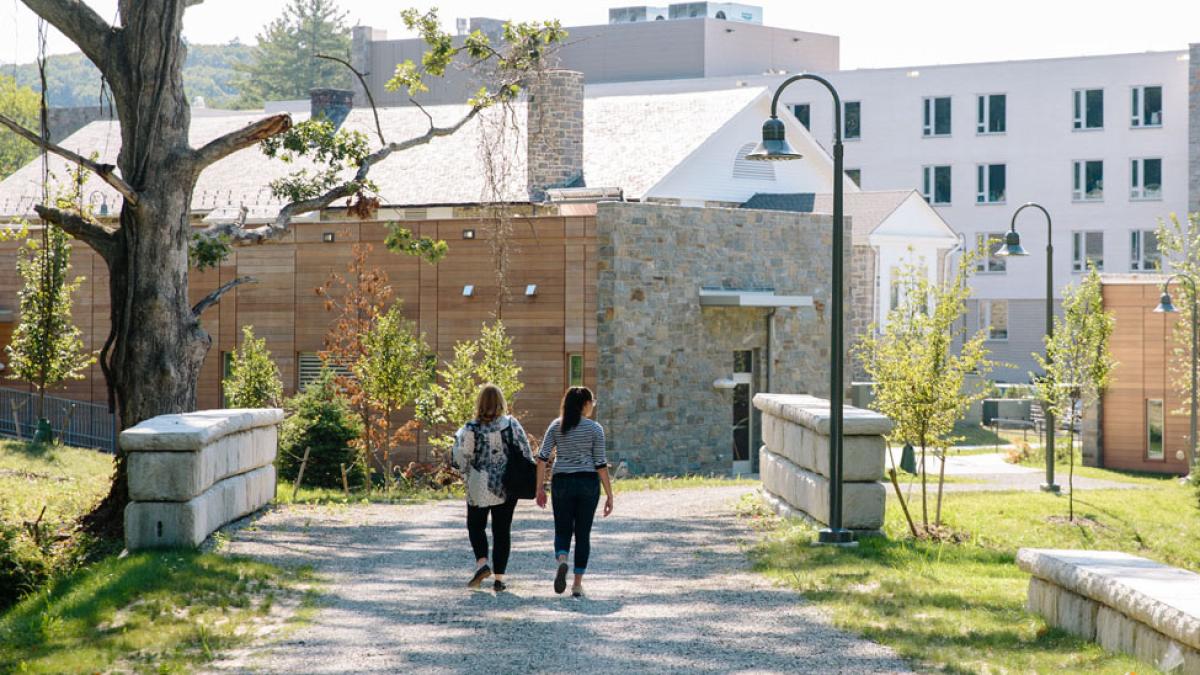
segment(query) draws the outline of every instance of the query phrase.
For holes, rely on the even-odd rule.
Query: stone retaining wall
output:
[[[768,503],[784,515],[797,515],[828,525],[829,515],[829,473],[830,414],[828,400],[804,395],[757,394],[753,403],[762,413],[763,446],[760,451],[760,475]],[[891,430],[892,423],[887,417],[872,411],[845,406],[843,419],[843,527],[857,530],[879,530],[883,524],[886,491],[883,482],[885,444],[883,436]]]
[[[152,418],[122,432],[119,440],[122,450],[128,454],[128,477],[130,500],[125,512],[126,547],[130,550],[162,547],[197,546],[222,525],[260,509],[274,497],[276,481],[274,462],[277,449],[277,425],[284,417],[281,409],[234,409],[167,415]]]

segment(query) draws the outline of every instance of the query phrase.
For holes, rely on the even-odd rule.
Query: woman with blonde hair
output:
[[[477,589],[487,577],[494,575],[493,589],[498,593],[507,589],[504,579],[511,547],[511,525],[518,496],[509,492],[505,485],[505,476],[510,458],[519,462],[517,455],[523,455],[526,462],[533,462],[530,445],[526,433],[518,421],[508,414],[504,395],[495,384],[484,384],[479,391],[474,418],[456,432],[451,461],[463,472],[466,487],[468,535],[476,561],[476,570],[466,586]],[[490,513],[494,552],[489,563],[486,527]]]

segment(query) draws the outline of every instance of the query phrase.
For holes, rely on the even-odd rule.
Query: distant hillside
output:
[[[236,72],[233,65],[250,61],[253,47],[237,43],[223,45],[189,45],[184,71],[185,86],[189,100],[201,95],[210,107],[232,107],[240,93],[234,83]],[[49,56],[46,69],[49,106],[55,107],[71,107],[98,105],[100,92],[100,72],[80,53]],[[16,66],[16,78],[19,84],[41,90],[35,63]],[[5,74],[12,74],[12,65],[0,67]]]

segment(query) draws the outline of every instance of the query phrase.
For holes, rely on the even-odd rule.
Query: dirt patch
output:
[[[1072,520],[1066,516],[1054,515],[1046,518],[1047,523],[1058,525],[1066,525],[1084,527],[1094,530],[1099,530],[1108,529],[1110,527],[1087,516],[1077,516]]]

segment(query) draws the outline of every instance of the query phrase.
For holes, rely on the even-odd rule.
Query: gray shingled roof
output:
[[[865,191],[854,193],[845,193],[843,207],[846,215],[851,217],[853,234],[857,237],[864,237],[872,232],[880,225],[916,191],[913,190],[892,190],[888,191]],[[817,213],[833,213],[832,194],[820,194],[815,197],[813,211]]]
[[[618,87],[585,88],[584,179],[588,187],[619,187],[632,199],[643,195],[736,114],[766,92],[762,87],[664,94],[623,95]],[[495,133],[503,110],[489,109],[457,133],[395,155],[374,166],[370,176],[379,186],[385,205],[471,204],[490,199],[525,201],[524,103],[517,103],[514,116],[523,128],[502,135]],[[203,172],[197,184],[192,208],[201,212],[225,205],[271,206],[268,183],[296,168],[265,157],[257,148],[249,148],[222,160]],[[40,192],[40,168],[36,160],[0,183],[0,216],[29,216]],[[102,162],[114,163],[122,142],[116,122],[101,121],[90,123],[61,144],[82,154],[98,152]],[[194,117],[189,131],[193,147],[263,117],[264,112]],[[400,140],[424,133],[428,123],[421,110],[407,107],[380,109],[381,122],[388,140]],[[492,151],[511,155],[508,171],[497,179],[497,191],[486,189],[485,149],[481,141],[486,130],[491,138],[501,138]],[[120,202],[109,187],[93,177],[83,190],[95,203],[106,197],[112,213]],[[370,109],[354,109],[343,126],[375,136]],[[452,124],[466,111],[464,106],[435,106],[427,109],[438,124]],[[66,161],[51,157],[51,171],[66,176]]]
[[[814,211],[815,195],[811,193],[757,193],[740,206],[742,208],[781,211],[791,211],[805,213],[810,213]]]

